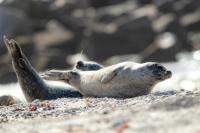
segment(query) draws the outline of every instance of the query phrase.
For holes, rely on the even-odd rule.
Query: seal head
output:
[[[151,71],[152,75],[152,77],[153,77],[159,81],[162,81],[166,79],[171,78],[172,74],[172,72],[168,70],[163,66],[161,64],[150,62],[151,63],[147,63],[147,68]]]

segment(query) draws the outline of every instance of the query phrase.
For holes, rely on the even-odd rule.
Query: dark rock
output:
[[[126,1],[127,0],[90,0],[91,7],[92,6],[96,8],[98,8],[111,5],[118,4],[119,4]]]
[[[13,70],[11,66],[11,63],[9,64],[0,65],[0,84],[7,84],[12,82],[16,82],[17,80],[15,73],[14,74]]]
[[[175,16],[172,14],[165,14],[167,15],[162,15],[162,16],[155,20],[154,19],[153,25],[155,26],[153,26],[155,30],[159,33],[166,32],[170,32],[174,34],[179,42],[179,43],[177,44],[181,46],[178,46],[180,50],[181,51],[185,50],[188,51],[192,50],[192,46],[191,42],[188,37],[188,32],[183,26],[180,22],[180,19]]]
[[[51,48],[48,49],[44,51],[40,51],[40,52],[36,58],[37,58],[37,63],[35,67],[40,71],[44,71],[48,69],[52,69],[56,68],[58,69],[65,68],[65,69],[69,67],[71,65],[67,64],[66,59],[66,53],[63,52],[58,49],[49,49]]]
[[[198,0],[188,0],[187,3],[187,5],[186,3],[183,9],[182,7],[182,12],[185,13],[190,13],[195,11],[199,9],[200,1]]]
[[[0,19],[0,55],[2,55],[6,54],[7,51],[4,45],[3,39],[3,35],[5,35],[9,37],[13,37],[13,38],[18,36],[25,35],[27,36],[31,35],[32,31],[32,29],[30,25],[30,22],[26,15],[20,10],[14,9],[12,8],[0,7],[0,18],[2,18],[4,19]],[[29,50],[26,50],[29,55],[30,55],[30,53],[34,52],[34,50],[31,45],[31,47]],[[30,46],[30,45],[28,46],[29,48]],[[23,23],[23,28],[22,26]]]
[[[124,23],[117,25],[110,25],[110,27],[105,27],[103,26],[97,30],[89,31],[92,33],[83,41],[82,48],[83,49],[85,54],[90,58],[94,60],[102,61],[111,56],[116,55],[135,53],[137,53],[141,51],[151,43],[154,39],[155,33],[152,28],[150,20],[146,17],[136,18],[126,20]],[[102,29],[106,29],[103,32]],[[114,30],[113,32],[111,31]]]
[[[143,4],[141,5],[152,4],[153,0],[138,0],[138,3]]]
[[[183,50],[191,51],[192,50],[192,46],[191,42],[188,37],[188,31],[182,26],[181,25],[179,21],[179,20],[176,19],[167,25],[165,30],[166,32],[170,32],[174,33],[177,37],[178,40],[180,41],[181,47]]]
[[[179,43],[179,45],[176,44],[176,45],[168,49],[160,49],[156,51],[147,57],[146,57],[141,61],[144,62],[150,61],[163,62],[176,61],[176,55],[179,51],[180,53],[181,48]]]
[[[20,10],[24,12],[28,16],[31,18],[38,18],[43,19],[48,17],[51,16],[50,11],[50,5],[54,2],[51,0],[13,0],[11,1],[3,1],[1,5],[5,7],[8,7]]]
[[[31,6],[32,0],[3,0],[3,1],[0,5],[4,7],[8,7],[20,10],[24,12],[25,13],[29,13],[31,9]]]
[[[64,28],[63,25],[62,25],[56,21],[52,21],[47,24],[47,28],[46,31],[36,33],[34,36],[34,41],[36,44],[38,50],[38,54],[36,58],[38,59],[37,64],[37,66],[36,64],[38,70],[44,70],[48,68],[64,68],[69,67],[69,64],[66,63],[66,57],[67,55],[76,53],[77,47],[78,47],[76,42],[81,40],[77,40],[72,32]]]
[[[32,32],[29,19],[27,17],[22,11],[15,9],[10,8],[0,7],[0,18],[4,18],[2,19],[0,19],[0,43],[3,42],[3,35],[7,35],[9,37],[15,37],[19,35],[30,35]],[[22,26],[21,24],[23,24],[23,28]]]
[[[200,15],[200,10],[196,10],[198,11],[189,14],[183,15],[180,20],[181,25],[188,31],[196,32],[200,31],[200,17],[199,13]]]
[[[166,13],[170,13],[174,11],[173,4],[174,0],[154,0],[154,3],[158,8],[161,12]]]
[[[161,12],[166,13],[173,13],[179,16],[184,14],[192,12],[198,9],[200,7],[198,6],[200,3],[198,0],[154,0],[154,3],[158,8]]]

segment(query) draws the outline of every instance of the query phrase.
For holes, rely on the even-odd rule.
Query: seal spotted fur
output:
[[[171,77],[171,71],[169,71],[163,66],[157,63],[151,62],[139,64],[140,63],[130,62],[124,62],[118,64],[106,67],[96,71],[86,71],[68,70],[64,71],[58,70],[52,70],[45,72],[42,76],[44,79],[49,80],[53,80],[62,81],[67,83],[77,88],[81,94],[86,96],[105,97],[133,97],[143,95],[150,93],[154,86],[155,85],[159,82],[163,81]]]

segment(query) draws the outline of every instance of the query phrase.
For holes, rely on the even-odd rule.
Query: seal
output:
[[[171,77],[172,75],[171,71],[167,70],[165,67],[158,63],[150,62],[139,64],[140,63],[130,62],[124,62],[118,64],[106,67],[99,70],[93,71],[84,71],[68,70],[64,71],[58,70],[52,70],[45,72],[42,76],[43,78],[47,80],[51,80],[62,81],[71,85],[78,89],[81,94],[86,96],[103,97],[117,97],[121,98],[128,97],[132,97],[144,95],[149,94],[153,88],[156,84],[167,79]]]
[[[4,95],[0,97],[0,106],[9,106],[9,105],[21,103],[22,101],[16,97],[8,95]]]
[[[58,86],[54,86],[46,83],[39,75],[35,69],[34,69],[25,55],[16,41],[12,39],[10,40],[5,37],[7,36],[4,36],[4,41],[7,48],[12,59],[12,64],[17,77],[18,81],[27,101],[28,102],[32,102],[34,99],[45,100],[55,99],[63,97],[82,97],[82,96],[75,88],[70,86],[66,88]]]
[[[14,39],[8,40],[4,35],[4,38],[5,44],[12,58],[12,63],[19,82],[24,94],[27,101],[30,102],[34,100],[34,99],[47,100],[59,98],[64,97],[81,97],[82,95],[72,87],[69,86],[68,88],[63,88],[59,86],[54,86],[43,81],[43,80],[32,66],[22,51],[20,47],[17,42],[13,40]],[[102,68],[104,67],[96,62],[90,61],[78,61],[74,66],[75,71],[76,70],[83,71],[94,71]],[[0,106],[8,106],[13,104],[22,103],[19,98],[9,95],[2,95],[4,96],[0,96]],[[42,92],[44,93],[39,93]]]

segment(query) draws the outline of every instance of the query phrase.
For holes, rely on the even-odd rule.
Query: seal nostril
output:
[[[167,74],[170,75],[173,73],[170,71],[166,71]]]

